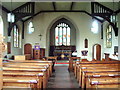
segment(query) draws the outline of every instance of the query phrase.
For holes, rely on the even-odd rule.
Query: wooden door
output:
[[[96,45],[96,60],[101,60],[101,45]]]
[[[97,44],[96,44],[94,45],[93,46],[93,59],[97,60],[98,61],[102,60],[101,59],[101,45]]]
[[[27,54],[29,54],[32,59],[32,45],[30,44],[25,44],[24,47],[24,52],[25,56]]]

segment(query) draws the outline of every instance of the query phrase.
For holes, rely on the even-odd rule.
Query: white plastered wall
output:
[[[8,26],[7,17],[7,13],[3,11],[2,12],[3,25],[4,24],[3,26],[4,30],[4,37],[5,37],[4,41],[7,45],[8,39]],[[10,39],[11,43],[11,52],[10,56],[15,55],[21,55],[22,53],[22,48],[21,47],[17,48],[14,48],[13,45],[13,30],[11,33],[11,41]],[[22,33],[22,29],[21,22],[19,22],[17,23],[19,28],[20,34],[19,38],[21,39]],[[3,54],[3,56],[7,55],[7,51],[6,50]],[[23,44],[21,42],[21,41],[19,43]]]
[[[38,15],[33,18],[33,21],[32,19],[35,28],[35,32],[31,33],[33,34],[28,34],[27,31],[27,26],[29,21],[28,20],[25,24],[25,35],[24,44],[26,43],[30,43],[34,46],[36,42],[40,44],[41,48],[46,48],[46,56],[48,56],[49,44],[49,37],[48,33],[52,25],[56,20],[56,18],[58,18],[62,16],[66,16],[66,19],[69,19],[75,27],[76,29],[76,48],[78,52],[78,56],[81,56],[81,50],[82,50],[86,49],[84,47],[84,39],[87,38],[88,40],[88,57],[86,57],[90,60],[92,60],[92,46],[97,43],[101,45],[102,46],[101,42],[102,44],[102,42],[100,34],[101,35],[100,31],[101,32],[100,28],[101,24],[98,25],[100,25],[99,28],[99,33],[97,34],[93,34],[90,29],[91,29],[92,18],[86,14],[84,13],[77,13],[67,12],[65,13],[59,12],[55,13],[43,13]],[[40,40],[39,36],[37,36],[41,33],[42,34],[42,38],[40,42]]]

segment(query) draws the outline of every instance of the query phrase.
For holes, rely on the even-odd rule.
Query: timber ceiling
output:
[[[10,11],[15,9],[20,6],[24,4],[28,1],[34,1],[32,0],[23,0],[25,1],[21,0],[12,0],[12,8],[11,5],[11,0],[1,0],[4,2],[0,3],[7,9],[10,10]],[[46,2],[41,1],[43,2],[38,1],[40,2],[35,2],[35,11],[36,13],[40,11],[47,10],[54,10],[53,2],[52,1]],[[74,2],[72,8],[72,10],[85,10],[89,12],[90,8],[90,2],[88,2],[90,0],[85,1],[87,2],[82,2],[83,1],[78,2]],[[67,2],[69,1],[65,2],[66,1],[62,2],[56,2],[54,3],[56,10],[70,10],[71,8],[71,6],[72,2]],[[112,2],[98,2],[113,10],[116,10],[120,8],[120,3],[116,2],[113,3],[113,0],[108,0]],[[96,1],[100,1],[98,0],[93,0]],[[118,1],[120,0],[115,0]],[[15,2],[16,1],[18,2]]]
[[[65,0],[63,1],[61,0],[61,2],[59,1],[54,1],[56,2],[50,1],[45,2],[45,0],[44,1],[44,2],[40,0],[8,0],[2,0],[2,3],[1,3],[3,7],[4,7],[10,11],[14,10],[15,9],[28,2],[32,1],[36,1],[35,4],[35,13],[37,13],[41,11],[48,11],[53,10],[58,11],[56,10],[61,10],[65,11],[65,10],[67,11],[74,10],[72,11],[77,10],[83,10],[88,12],[91,13],[91,2],[89,1],[100,1],[99,3],[111,9],[116,11],[116,10],[120,9],[120,2],[117,1],[120,1],[120,0],[114,0],[114,3],[113,0],[81,0],[77,1],[79,0],[75,1],[77,0],[73,1],[75,2],[69,1],[66,2]],[[11,1],[12,1],[12,5],[11,2]],[[100,2],[103,1],[105,2]]]

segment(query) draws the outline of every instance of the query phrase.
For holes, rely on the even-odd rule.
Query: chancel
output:
[[[28,1],[23,0],[19,1],[15,0],[8,0],[10,1],[1,0],[0,5],[0,90],[9,89],[42,89],[40,90],[47,89],[82,89],[120,89],[120,56],[120,0],[111,0],[109,3],[108,0],[88,0],[84,2],[84,0],[80,1],[76,0],[72,1],[68,0],[56,1],[50,0],[46,1],[38,0],[26,0]]]

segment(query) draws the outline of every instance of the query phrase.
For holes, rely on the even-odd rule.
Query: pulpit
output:
[[[39,45],[35,45],[33,51],[33,58],[36,59],[40,59],[40,46]]]
[[[39,45],[35,45],[33,51],[33,58],[36,59],[42,59],[45,55],[45,48],[40,48],[40,46]]]

